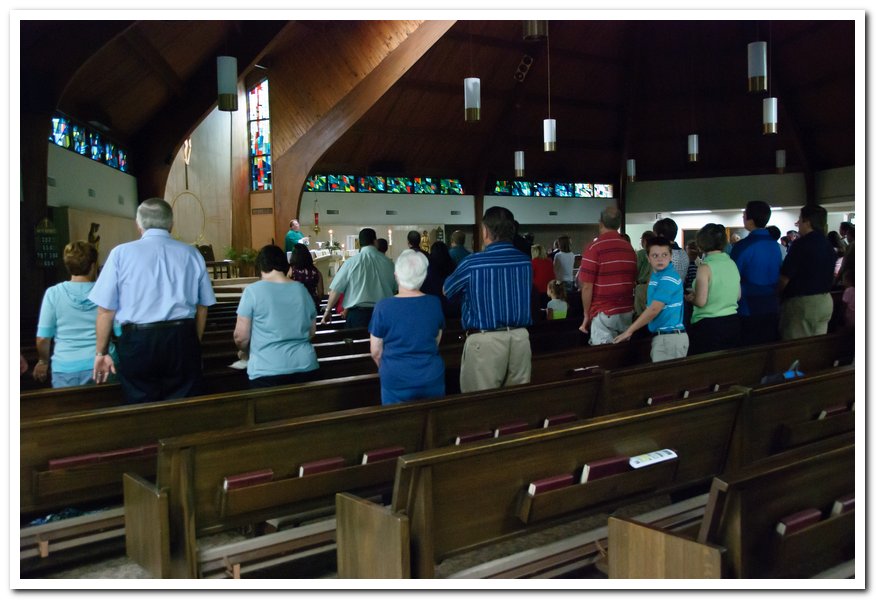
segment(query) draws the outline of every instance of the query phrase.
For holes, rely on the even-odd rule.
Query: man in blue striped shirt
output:
[[[482,233],[485,250],[465,257],[444,283],[444,293],[448,300],[462,293],[462,324],[467,334],[461,365],[460,386],[462,392],[490,389],[529,382],[531,371],[531,351],[527,326],[531,324],[530,291],[532,284],[531,258],[513,247],[514,217],[510,210],[500,207],[491,207],[483,214]]]

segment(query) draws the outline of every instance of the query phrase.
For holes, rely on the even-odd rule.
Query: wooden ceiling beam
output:
[[[473,45],[519,51],[532,55],[536,48],[544,46],[544,42],[528,42],[523,40],[521,25],[520,34],[520,39],[516,41],[478,34],[469,34],[460,30],[455,30],[444,37],[462,44],[468,44],[470,40]],[[568,59],[577,61],[592,62],[612,66],[622,66],[622,61],[613,57],[579,51],[569,48],[562,48],[552,47],[551,52],[552,57],[556,59]]]

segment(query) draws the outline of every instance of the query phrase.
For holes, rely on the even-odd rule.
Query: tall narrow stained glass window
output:
[[[249,90],[248,98],[248,125],[250,150],[251,182],[251,191],[263,191],[272,189],[271,150],[268,91],[268,83],[267,78]]]

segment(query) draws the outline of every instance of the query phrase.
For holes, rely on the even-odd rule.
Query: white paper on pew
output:
[[[243,370],[247,369],[248,361],[248,360],[238,360],[228,366],[235,369]]]

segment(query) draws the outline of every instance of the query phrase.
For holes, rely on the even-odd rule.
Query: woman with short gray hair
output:
[[[424,294],[420,290],[428,270],[428,260],[423,253],[405,249],[395,261],[395,277],[398,284],[398,292],[395,296],[381,300],[375,306],[369,327],[371,356],[379,368],[382,404],[392,404],[418,399],[442,397],[445,393],[444,364],[438,350],[444,324],[444,318],[439,297]]]

